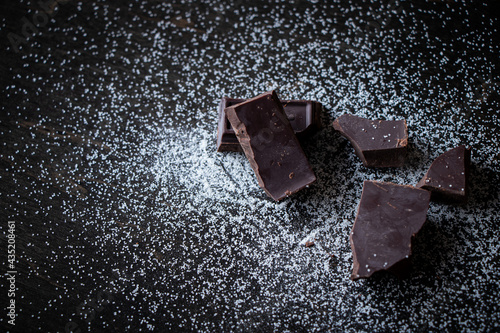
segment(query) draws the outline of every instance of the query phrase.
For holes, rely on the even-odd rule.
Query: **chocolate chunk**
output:
[[[280,102],[283,104],[284,110],[296,135],[299,140],[305,139],[316,133],[321,126],[320,116],[322,108],[321,103],[312,101],[302,100],[284,100]],[[217,135],[217,152],[230,151],[242,151],[233,129],[226,117],[224,111],[225,108],[245,101],[244,99],[238,99],[223,97],[219,105],[219,113]]]
[[[283,110],[283,106],[275,92],[271,91],[225,109],[225,113],[233,128],[239,142],[257,177],[259,185],[264,189],[269,196],[278,201],[291,194],[296,192],[314,182],[316,178],[306,157]]]
[[[412,238],[421,228],[425,222],[430,199],[430,192],[411,186],[382,182],[364,181],[361,198],[355,222],[350,237],[350,241],[354,260],[352,276],[353,280],[370,277],[374,273],[380,271],[388,271],[400,276],[408,273],[410,265],[411,246]]]
[[[333,127],[349,140],[353,146],[357,155],[366,167],[397,167],[402,166],[405,162],[408,138],[407,126],[405,120],[391,121],[375,120],[371,120],[348,114],[345,114],[334,120]]]
[[[427,190],[431,191],[433,200],[437,200],[461,202],[466,202],[468,195],[468,180],[470,171],[471,149],[462,145],[446,152],[437,157],[428,170],[424,177],[420,180],[416,186]]]
[[[308,241],[304,243],[305,247],[312,247],[316,244],[312,241]]]

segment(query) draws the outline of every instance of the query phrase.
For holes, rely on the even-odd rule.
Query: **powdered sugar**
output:
[[[488,6],[461,4],[431,4],[419,6],[395,1],[363,6],[354,2],[323,5],[308,4],[228,5],[224,3],[194,4],[135,2],[124,9],[104,4],[87,11],[80,2],[71,16],[59,14],[57,22],[45,28],[47,32],[78,40],[77,45],[60,44],[59,50],[44,50],[44,34],[33,39],[30,52],[20,55],[30,72],[15,75],[5,95],[25,97],[17,110],[8,110],[10,117],[76,134],[47,136],[40,128],[26,125],[30,144],[17,149],[24,159],[17,159],[14,154],[4,157],[15,164],[14,178],[26,169],[41,181],[72,195],[62,199],[62,221],[47,227],[47,246],[55,251],[39,263],[62,289],[37,314],[42,329],[46,314],[62,310],[60,304],[70,304],[64,318],[92,331],[114,326],[131,330],[256,331],[342,331],[487,330],[498,325],[500,312],[494,292],[500,288],[498,265],[498,171],[498,118],[495,79],[498,45],[489,41],[499,20],[487,17]],[[414,247],[415,274],[403,282],[389,277],[354,282],[349,279],[353,260],[348,239],[365,179],[416,185],[437,155],[462,143],[473,146],[472,200],[466,207],[432,203],[428,213],[428,221]],[[281,98],[318,100],[325,106],[325,128],[303,145],[319,181],[278,204],[265,196],[243,154],[215,152],[217,105],[222,96],[248,98],[276,87]],[[355,155],[351,146],[330,127],[331,120],[347,111],[364,117],[391,120],[406,118],[411,139],[407,165],[397,169],[366,169]],[[95,318],[86,322],[77,305],[104,290],[114,298]],[[460,29],[458,37],[440,36],[434,25],[450,24],[449,16],[465,24],[474,19],[470,35]],[[41,113],[36,119],[22,119],[24,112],[35,106],[39,96],[52,96],[54,112]],[[62,243],[51,237],[67,224],[78,224],[77,231],[65,231]],[[24,192],[35,197],[47,189],[17,189],[13,196],[19,200]],[[82,298],[75,300],[64,297],[63,288],[81,290]],[[38,153],[57,151],[50,160],[39,162]],[[28,89],[24,81],[36,81],[41,92]],[[59,259],[69,267],[65,272],[52,267]],[[369,32],[362,29],[370,22],[378,22],[379,28]],[[52,207],[40,207],[40,213],[50,219]],[[304,243],[314,239],[315,247],[304,247]],[[85,18],[98,25],[97,29],[85,23]],[[59,99],[59,92],[75,91]],[[28,243],[27,253],[36,249]]]

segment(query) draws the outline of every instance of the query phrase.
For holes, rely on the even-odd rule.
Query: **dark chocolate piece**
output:
[[[259,185],[263,188],[270,197],[277,201],[300,190],[316,180],[314,173],[304,153],[284,112],[283,107],[275,92],[271,91],[225,109],[225,113],[233,128],[241,146],[257,177]]]
[[[318,131],[321,126],[320,114],[323,106],[319,102],[303,100],[284,100],[280,102],[283,104],[284,110],[296,135],[299,140],[305,139]],[[217,135],[217,152],[230,151],[242,151],[233,129],[226,117],[224,111],[225,108],[245,101],[244,99],[238,99],[223,97],[219,105],[219,113]]]
[[[433,200],[439,200],[461,202],[466,202],[468,195],[468,180],[470,171],[471,149],[462,145],[446,152],[437,157],[428,170],[424,177],[420,180],[416,186],[427,190],[431,191]]]
[[[405,120],[392,121],[376,120],[370,120],[349,114],[345,114],[334,120],[333,127],[349,140],[353,146],[357,155],[366,167],[398,167],[403,165],[405,161],[408,139],[407,125]]]
[[[354,264],[351,278],[355,280],[361,278],[368,278],[374,273],[380,271],[388,271],[402,277],[408,273],[410,265],[411,246],[412,238],[421,228],[425,222],[430,199],[430,192],[411,186],[384,182],[364,181],[361,198],[355,222],[350,235],[350,242],[353,253]]]

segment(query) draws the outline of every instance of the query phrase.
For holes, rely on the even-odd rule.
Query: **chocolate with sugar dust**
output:
[[[353,146],[357,155],[366,167],[399,167],[403,165],[405,161],[408,141],[408,134],[406,120],[389,121],[379,120],[372,120],[349,114],[345,114],[334,120],[333,127],[349,140]]]
[[[408,185],[400,185],[386,182],[364,181],[362,193],[355,222],[350,235],[350,242],[353,253],[353,270],[351,279],[368,278],[375,272],[388,271],[400,276],[406,276],[409,272],[410,256],[412,252],[412,239],[425,223],[430,199],[430,192]]]
[[[306,139],[318,131],[321,127],[321,119],[322,105],[318,102],[306,100],[281,100],[285,113],[298,139],[301,140]],[[241,147],[236,137],[233,129],[224,112],[225,108],[245,101],[245,99],[239,99],[223,97],[219,105],[218,123],[217,132],[217,152],[234,151],[242,152]]]
[[[451,201],[465,203],[468,196],[468,180],[470,171],[471,153],[471,149],[461,145],[442,154],[436,158],[424,176],[415,186],[431,191],[433,200]]]
[[[259,184],[271,198],[278,201],[302,189],[315,181],[316,177],[300,144],[296,137],[289,121],[284,112],[282,104],[273,90],[238,104],[225,108],[225,113],[233,128],[240,145],[256,175]]]

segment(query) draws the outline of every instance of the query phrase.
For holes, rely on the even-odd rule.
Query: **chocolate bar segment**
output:
[[[283,106],[275,92],[271,91],[225,109],[225,113],[234,130],[241,147],[256,175],[259,184],[271,198],[278,201],[296,192],[314,182],[316,178],[312,169],[295,135],[290,123],[283,110]]]
[[[379,271],[388,271],[400,276],[407,275],[410,265],[409,259],[411,254],[412,239],[418,232],[425,222],[430,199],[430,192],[411,186],[382,182],[364,181],[361,198],[355,222],[351,232],[350,239],[354,262],[351,279],[367,278]]]
[[[376,120],[372,120],[349,114],[345,114],[334,120],[333,127],[349,140],[353,146],[357,155],[366,167],[398,167],[403,165],[405,161],[408,139],[407,125],[405,120],[392,121]]]
[[[427,190],[431,191],[433,200],[451,201],[463,203],[467,201],[468,193],[468,180],[470,171],[471,149],[462,145],[446,152],[437,157],[423,177],[416,186]]]
[[[303,100],[284,100],[280,102],[283,104],[284,110],[296,135],[299,140],[305,139],[318,131],[321,126],[321,116],[322,106],[319,102]],[[219,112],[217,136],[217,152],[230,151],[242,151],[233,129],[226,117],[224,111],[225,108],[245,101],[244,99],[238,99],[223,97],[219,105]]]

